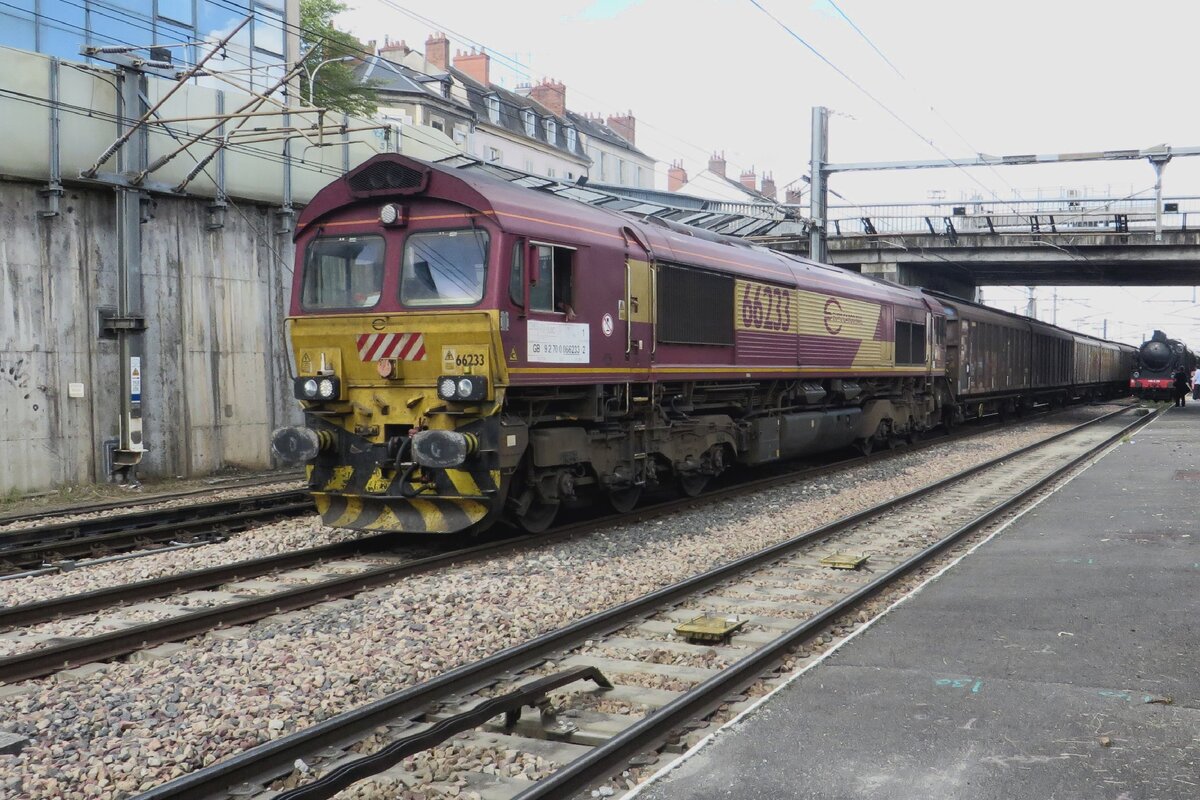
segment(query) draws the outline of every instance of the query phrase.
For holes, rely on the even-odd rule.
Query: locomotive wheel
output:
[[[516,519],[521,528],[530,533],[542,533],[552,525],[560,508],[560,502],[550,503],[534,500],[524,512],[516,514]]]
[[[620,489],[612,489],[608,491],[608,500],[613,509],[619,513],[627,513],[633,510],[640,498],[642,491],[642,485],[633,485]]]
[[[709,481],[711,476],[701,474],[681,475],[679,484],[682,492],[688,497],[696,497],[701,494]]]

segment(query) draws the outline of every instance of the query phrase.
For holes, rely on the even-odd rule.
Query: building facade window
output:
[[[536,116],[534,112],[530,110],[524,110],[523,115],[524,127],[526,135],[532,138],[536,135]]]
[[[255,3],[254,9],[253,32],[253,43],[256,50],[282,57],[285,50],[283,16],[282,11],[276,10],[265,3]]]
[[[491,122],[496,123],[500,122],[500,101],[499,97],[490,94],[487,98],[488,115]]]
[[[502,152],[498,149],[493,147],[486,147],[486,154],[488,163],[502,164],[503,160]]]
[[[545,121],[545,133],[547,142],[554,144],[557,138],[557,125],[554,119],[548,118]]]
[[[256,88],[264,88],[282,75],[286,41],[298,20],[287,20],[283,0],[79,0],[11,0],[0,4],[0,45],[36,52],[74,62],[88,62],[109,67],[108,62],[83,56],[80,49],[86,46],[153,45],[169,47],[173,63],[185,69],[204,55],[204,42],[215,42],[252,11],[252,23],[244,28],[205,65],[211,71],[235,72],[229,79]]]
[[[567,149],[575,153],[577,146],[577,132],[575,128],[571,127],[565,129],[567,145]]]

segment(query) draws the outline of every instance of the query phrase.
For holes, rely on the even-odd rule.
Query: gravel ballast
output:
[[[604,533],[412,578],[401,584],[260,623],[239,632],[217,632],[193,641],[169,658],[141,663],[110,663],[95,673],[29,682],[24,693],[0,698],[0,727],[31,737],[32,743],[19,755],[0,756],[0,792],[16,797],[121,798],[361,704],[715,566],[1041,439],[1112,409],[1078,408],[1063,416],[858,467],[838,475],[760,492],[752,497],[729,500],[651,523],[615,527]],[[305,547],[341,537],[307,521],[283,523],[273,536],[301,536]],[[43,579],[33,578],[0,585],[6,598]],[[73,575],[55,576],[45,585],[58,587]],[[186,551],[190,569],[196,555],[208,547]],[[238,551],[239,558],[263,554]],[[119,562],[93,570],[121,568]]]

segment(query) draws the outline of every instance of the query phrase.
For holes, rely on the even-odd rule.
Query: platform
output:
[[[641,800],[780,799],[832,800],[966,798],[973,800],[1200,798],[1200,402],[1171,409],[937,578],[678,763],[627,796]]]

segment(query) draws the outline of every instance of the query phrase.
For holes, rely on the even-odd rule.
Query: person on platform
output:
[[[1186,398],[1192,389],[1192,385],[1189,373],[1186,369],[1181,368],[1174,374],[1175,407],[1184,407],[1186,404]]]

